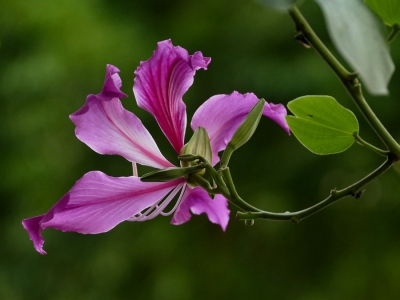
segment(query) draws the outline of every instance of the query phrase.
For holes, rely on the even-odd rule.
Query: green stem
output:
[[[228,144],[225,150],[224,151],[221,159],[220,162],[221,167],[226,167],[228,165],[230,158],[234,151],[235,150],[233,146],[229,143]]]
[[[389,150],[391,152],[397,156],[397,158],[400,158],[400,146],[386,129],[377,117],[363,96],[361,86],[361,85],[356,78],[352,82],[348,81],[344,81],[344,84],[351,95],[357,106],[376,133]]]
[[[224,181],[222,177],[213,167],[206,159],[201,156],[197,156],[198,159],[201,160],[205,167],[206,171],[210,174],[218,188],[214,188],[212,193],[216,194],[217,192],[223,195],[228,199],[232,199],[231,194]],[[242,208],[234,203],[233,202],[237,207]]]
[[[378,177],[390,168],[393,164],[395,160],[393,156],[388,155],[388,159],[378,168],[367,176],[362,179],[356,183],[344,189],[337,191],[336,189],[331,191],[331,193],[329,197],[315,205],[306,209],[297,212],[289,213],[272,213],[263,211],[259,211],[237,212],[236,218],[240,220],[248,220],[263,219],[287,221],[291,221],[297,223],[304,219],[325,208],[329,206],[335,202],[347,196],[352,196],[356,198],[360,197],[362,193],[362,188],[367,184]]]
[[[252,211],[261,212],[263,211],[249,204],[242,199],[237,192],[232,179],[229,168],[227,167],[226,167],[221,169],[221,173],[223,174],[224,181],[226,184],[226,186],[229,191],[229,195],[223,195],[228,199],[229,199],[231,203],[235,204],[238,207],[245,211]]]
[[[200,186],[209,193],[211,194],[215,194],[219,192],[220,191],[216,188],[212,187],[210,183],[203,177],[202,176],[197,174],[190,175],[188,183],[194,183]]]
[[[197,184],[203,187],[208,193],[215,194],[221,194],[229,200],[230,202],[243,211],[244,212],[237,212],[236,218],[240,220],[248,220],[263,219],[289,221],[296,223],[327,207],[337,201],[347,196],[352,196],[356,198],[360,197],[362,193],[361,189],[367,184],[382,174],[392,166],[395,161],[397,161],[397,157],[390,153],[386,153],[387,161],[374,171],[359,181],[342,190],[332,190],[329,197],[315,205],[303,210],[296,212],[274,213],[261,210],[249,204],[242,199],[237,192],[230,173],[230,169],[227,167],[222,168],[217,172],[207,160],[200,156],[193,156],[193,159],[199,159],[212,177],[217,185],[214,189],[207,180],[194,174],[191,179]]]
[[[348,72],[333,55],[315,33],[304,17],[296,6],[294,6],[288,11],[295,24],[297,32],[304,35],[309,42],[334,71],[340,78],[344,78],[347,80],[351,80],[357,77],[357,74]]]
[[[189,157],[185,156],[180,156],[180,158],[186,158],[190,161],[197,159],[201,161],[204,165],[206,171],[210,174],[217,186],[216,188],[212,187],[208,181],[202,177],[194,174],[191,179],[192,180],[206,190],[209,194],[221,194],[229,200],[233,204],[240,209],[244,211],[262,211],[255,207],[245,202],[238,194],[234,186],[232,178],[228,167],[224,167],[217,172],[213,167],[204,157],[200,156],[191,156]]]
[[[398,24],[394,24],[392,28],[392,30],[389,35],[387,39],[389,43],[392,43],[398,35],[400,32],[400,25]]]
[[[389,152],[378,148],[370,144],[361,138],[357,132],[356,132],[353,134],[357,142],[363,146],[364,146],[382,156],[387,156]]]
[[[400,146],[394,139],[379,120],[370,107],[363,96],[361,86],[357,78],[356,73],[351,73],[346,70],[321,41],[298,9],[298,8],[294,6],[288,11],[295,24],[298,33],[302,33],[305,37],[315,49],[328,64],[341,80],[352,97],[357,106],[376,133],[389,150],[391,152],[396,155],[397,158],[400,158]]]

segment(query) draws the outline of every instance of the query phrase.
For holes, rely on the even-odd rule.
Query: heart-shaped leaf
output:
[[[295,116],[287,116],[286,120],[291,130],[299,141],[308,149],[312,152],[323,155],[339,153],[344,151],[350,147],[355,141],[354,133],[358,133],[359,129],[359,124],[354,114],[349,110],[340,105],[334,98],[327,96],[303,96],[288,103],[288,108]]]

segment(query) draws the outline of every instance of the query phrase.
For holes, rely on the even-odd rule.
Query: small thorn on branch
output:
[[[294,37],[296,41],[300,42],[305,48],[310,49],[312,47],[310,42],[302,32],[297,32]]]

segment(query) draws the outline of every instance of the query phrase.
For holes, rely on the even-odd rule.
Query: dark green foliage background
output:
[[[399,168],[393,169],[369,186],[360,200],[348,198],[299,224],[259,221],[251,228],[234,219],[235,210],[232,206],[231,221],[225,234],[202,215],[181,226],[169,225],[170,217],[160,217],[145,223],[123,223],[108,233],[90,236],[51,230],[44,231],[46,256],[37,254],[21,224],[22,219],[46,212],[83,174],[91,170],[100,170],[112,176],[130,176],[131,165],[120,157],[100,156],[75,138],[73,124],[67,117],[82,106],[88,94],[99,92],[102,87],[106,63],[120,67],[124,92],[130,96],[122,101],[124,106],[139,116],[168,158],[177,163],[173,150],[150,115],[137,107],[132,93],[133,73],[140,61],[148,60],[158,41],[169,38],[192,53],[199,50],[213,58],[208,71],[198,71],[194,84],[185,96],[189,120],[198,106],[212,95],[233,92],[252,92],[272,103],[285,103],[304,94],[326,94],[335,97],[341,104],[354,111],[360,120],[362,138],[381,146],[379,141],[363,120],[338,80],[314,51],[305,49],[293,39],[294,31],[290,18],[285,14],[267,9],[255,1],[182,1],[40,0],[36,1],[6,0],[1,3],[0,18],[1,43],[0,54],[0,142],[2,179],[0,183],[0,226],[2,242],[0,249],[0,299],[24,299],[256,299],[400,299],[400,241]],[[288,136],[273,122],[264,118],[253,138],[231,158],[231,168],[239,193],[252,204],[273,211],[296,211],[324,199],[333,187],[342,188],[365,175],[382,163],[382,158],[356,145],[343,154],[332,156],[315,156],[301,146],[293,136]],[[391,96],[377,98],[366,95],[375,111],[396,138],[400,140],[399,118],[400,106],[399,72],[395,72],[390,85]],[[320,10],[313,2],[307,1],[301,8],[317,32],[332,50]],[[394,41],[391,49],[396,65],[400,66],[400,41]]]

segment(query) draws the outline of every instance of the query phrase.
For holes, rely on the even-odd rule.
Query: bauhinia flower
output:
[[[229,220],[228,201],[221,195],[216,195],[213,200],[202,187],[189,185],[184,177],[167,182],[142,182],[138,176],[112,178],[99,171],[92,171],[87,173],[45,214],[23,220],[23,227],[27,230],[36,250],[42,254],[47,254],[43,249],[44,240],[41,234],[42,230],[48,227],[64,231],[73,231],[85,234],[95,234],[109,231],[122,221],[143,221],[151,219],[158,215],[173,215],[171,223],[177,225],[184,223],[191,218],[191,214],[206,214],[211,222],[218,224],[225,230]],[[122,84],[116,67],[108,64],[103,89],[99,94],[89,95],[83,107],[69,117],[76,126],[75,132],[78,139],[100,154],[118,154],[131,162],[162,169],[174,167],[161,153],[153,139],[140,120],[132,113],[124,109],[119,98],[127,97],[120,89]],[[169,39],[158,43],[158,47],[149,60],[141,63],[136,71],[133,89],[138,106],[148,111],[156,120],[178,155],[183,148],[186,125],[186,108],[182,98],[184,94],[193,83],[195,73],[199,68],[206,69],[211,59],[203,56],[201,52],[196,52],[192,55],[179,46],[174,47]],[[229,95],[216,95],[207,100],[195,113],[191,123],[192,130],[203,127],[208,134],[211,147],[213,166],[219,161],[218,152],[224,149],[235,131],[258,100],[254,94],[242,94],[234,92]],[[282,104],[275,105],[266,103],[263,114],[276,122],[289,133],[289,129],[285,120],[286,110]],[[178,199],[173,209],[169,212],[164,212],[165,208],[174,198]]]

